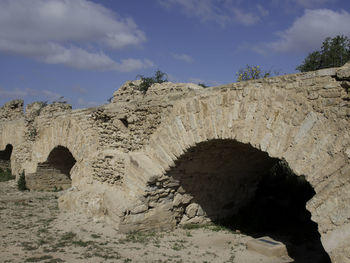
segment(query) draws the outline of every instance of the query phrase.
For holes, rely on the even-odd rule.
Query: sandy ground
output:
[[[0,224],[1,228],[0,237],[0,262],[104,262],[204,262],[274,263],[293,262],[289,259],[271,258],[247,250],[246,243],[251,237],[223,230],[214,226],[191,230],[179,228],[172,232],[152,233],[139,233],[121,234],[108,225],[100,222],[95,223],[80,215],[70,214],[58,211],[57,199],[61,193],[47,192],[21,192],[17,190],[14,180],[7,182],[0,182]]]

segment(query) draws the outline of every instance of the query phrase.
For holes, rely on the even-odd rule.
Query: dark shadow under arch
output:
[[[61,146],[56,146],[50,153],[46,162],[49,166],[64,174],[69,178],[71,177],[70,175],[70,171],[76,162],[76,161],[72,154],[69,150],[68,148]]]
[[[0,168],[4,170],[7,169],[11,169],[11,157],[13,149],[13,146],[11,144],[7,144],[5,149],[6,150],[0,151]]]
[[[71,187],[71,176],[70,172],[72,168],[75,164],[76,160],[72,154],[69,149],[63,146],[56,146],[50,153],[46,161],[37,165],[37,169],[35,173],[30,174],[26,175],[27,187],[32,190],[55,190],[66,189]]]
[[[233,140],[221,140],[217,139],[200,143],[191,148],[176,161],[174,166],[165,174],[179,182],[180,186],[174,189],[177,194],[189,194],[192,198],[191,202],[179,205],[177,219],[179,223],[201,222],[201,217],[230,228],[234,230],[238,230],[254,237],[269,236],[284,243],[287,247],[289,255],[297,262],[330,262],[329,258],[322,246],[317,228],[317,224],[311,221],[311,215],[305,208],[306,203],[315,193],[310,184],[302,177],[296,176],[289,168],[287,163],[281,160],[269,157],[267,153],[258,150],[248,144],[244,144]],[[199,204],[198,208],[192,208]]]

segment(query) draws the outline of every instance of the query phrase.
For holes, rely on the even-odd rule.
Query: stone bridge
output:
[[[236,215],[252,200],[263,177],[278,161],[284,160],[295,174],[309,183],[313,190],[312,198],[304,202],[312,220],[317,223],[322,245],[333,262],[350,262],[350,96],[350,63],[342,67],[230,84],[208,88],[203,88],[194,84],[166,83],[153,85],[145,94],[138,90],[136,81],[126,83],[114,93],[112,102],[95,108],[72,110],[69,105],[60,103],[49,104],[35,103],[28,105],[23,113],[23,101],[19,100],[8,102],[0,110],[0,167],[10,167],[17,178],[24,170],[28,187],[32,190],[66,189],[58,201],[61,209],[84,213],[95,220],[103,220],[113,225],[121,231],[165,229],[171,229],[180,224],[214,222]],[[269,208],[278,212],[279,206]]]

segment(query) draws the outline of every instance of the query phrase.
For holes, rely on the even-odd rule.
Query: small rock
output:
[[[207,214],[205,212],[200,205],[198,207],[197,216],[204,216]]]
[[[143,205],[140,205],[136,207],[131,210],[131,214],[139,214],[144,212],[148,210],[148,208],[145,204],[141,204]]]
[[[188,194],[183,194],[185,195],[179,194],[177,193],[175,196],[174,201],[173,199],[173,204],[174,206],[178,206],[182,204],[187,204],[194,198]]]
[[[198,209],[199,205],[195,203],[191,203],[191,204],[187,206],[186,211],[186,215],[190,218],[192,218],[196,216]]]
[[[347,148],[345,152],[349,159],[350,159],[350,148]]]

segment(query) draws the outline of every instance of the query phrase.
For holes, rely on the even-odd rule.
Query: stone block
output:
[[[327,69],[322,69],[317,71],[317,75],[320,76],[335,76],[336,73],[336,69],[334,68],[325,68]]]
[[[338,69],[337,68],[336,74],[337,78],[341,79],[342,80],[350,80],[350,62],[347,63],[342,67]]]
[[[193,203],[189,205],[188,205],[186,209],[186,213],[189,218],[192,218],[196,216],[198,209],[198,204],[194,203]]]
[[[270,257],[288,257],[288,255],[286,247],[283,243],[276,241],[271,238],[267,236],[256,239],[248,240],[247,245],[247,249],[251,251],[254,251],[263,255]]]

